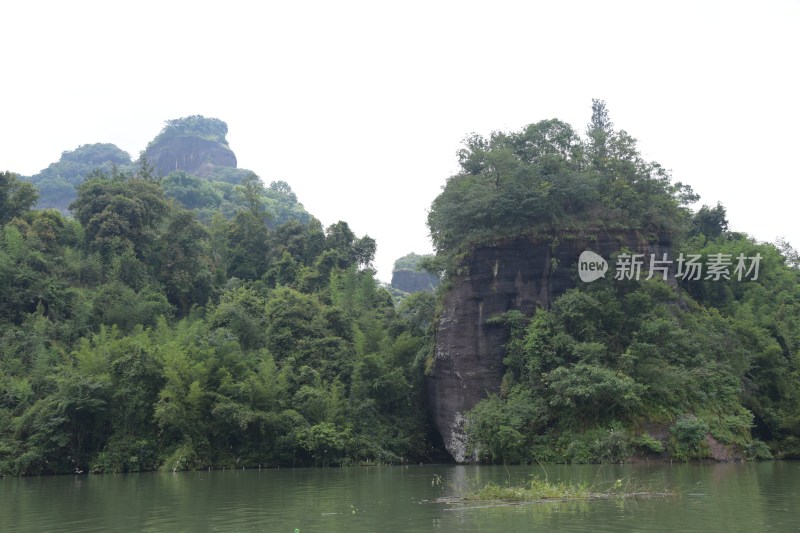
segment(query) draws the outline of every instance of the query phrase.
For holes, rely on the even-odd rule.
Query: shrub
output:
[[[657,454],[663,453],[665,449],[663,443],[646,432],[633,439],[632,443],[643,452]]]
[[[769,448],[766,443],[756,438],[752,440],[748,446],[744,449],[745,457],[751,460],[769,460],[774,458]]]
[[[677,459],[687,461],[693,459],[700,459],[706,457],[708,453],[707,445],[705,439],[709,429],[708,424],[692,415],[680,418],[670,429],[672,436],[670,440],[670,450],[672,455]]]

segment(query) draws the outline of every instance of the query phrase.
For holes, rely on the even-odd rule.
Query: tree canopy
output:
[[[0,227],[12,219],[25,213],[36,203],[38,195],[34,187],[30,184],[19,180],[16,174],[8,172],[2,172],[0,175]]]
[[[228,132],[228,125],[223,121],[216,118],[208,118],[201,115],[194,115],[181,118],[167,120],[159,135],[149,144],[155,144],[162,140],[172,137],[185,136],[197,137],[227,145],[226,136]]]
[[[425,412],[421,369],[417,355],[425,343],[424,310],[397,313],[389,293],[377,285],[371,265],[376,244],[369,236],[357,236],[342,220],[326,228],[308,215],[307,223],[291,217],[276,221],[270,200],[298,206],[296,196],[284,181],[267,188],[253,175],[231,191],[236,214],[228,220],[218,211],[207,224],[165,193],[165,188],[181,199],[198,198],[179,190],[198,183],[194,177],[178,173],[162,183],[145,173],[97,173],[79,185],[71,219],[54,210],[31,211],[36,189],[6,172],[0,178],[0,380],[0,475],[75,472],[124,472],[159,469],[319,465],[430,460],[437,454]]]
[[[448,179],[441,194],[433,201],[427,220],[431,236],[436,251],[446,255],[469,249],[473,245],[519,235],[554,235],[559,232],[601,227],[635,229],[645,233],[668,236],[683,231],[689,216],[687,205],[697,199],[689,187],[671,181],[670,173],[657,163],[644,160],[636,147],[636,140],[623,130],[614,130],[603,101],[594,100],[591,120],[584,139],[569,125],[557,119],[545,120],[530,125],[518,132],[494,132],[488,138],[475,134],[466,138],[458,155],[461,171]]]

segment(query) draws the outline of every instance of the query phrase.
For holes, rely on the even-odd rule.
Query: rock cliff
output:
[[[460,263],[450,289],[444,297],[443,308],[437,327],[433,360],[427,378],[427,393],[435,424],[440,432],[446,449],[457,462],[469,462],[474,459],[468,456],[464,429],[465,413],[484,397],[499,390],[505,370],[503,364],[508,331],[502,326],[486,324],[490,317],[513,309],[531,317],[537,308],[545,308],[562,293],[581,282],[577,274],[577,260],[582,251],[589,249],[608,259],[612,253],[625,247],[637,253],[660,255],[669,251],[670,243],[659,239],[649,241],[635,231],[612,233],[598,231],[586,236],[561,236],[557,239],[521,237],[477,247]]]
[[[392,275],[391,286],[397,289],[408,293],[421,292],[433,292],[439,283],[439,279],[435,276],[425,271],[421,271],[406,269],[392,271]]]
[[[197,136],[173,136],[166,138],[158,139],[149,145],[145,152],[145,157],[155,168],[157,175],[165,176],[174,171],[179,170],[201,177],[208,177],[214,174],[216,168],[221,167],[237,168],[237,160],[235,154],[227,145],[217,141],[205,139]]]

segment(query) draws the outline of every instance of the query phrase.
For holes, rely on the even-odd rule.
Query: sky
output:
[[[456,153],[463,138],[472,132],[515,131],[540,120],[559,117],[583,133],[590,118],[592,97],[605,100],[614,125],[638,139],[642,154],[672,170],[673,180],[691,184],[703,204],[726,206],[731,229],[771,242],[781,235],[800,249],[798,150],[800,115],[800,0],[752,2],[608,2],[586,1],[398,2],[102,1],[33,1],[0,3],[0,169],[31,176],[81,144],[112,142],[136,158],[167,120],[197,114],[225,120],[239,167],[252,170],[266,182],[287,180],[307,210],[327,225],[344,219],[357,234],[376,238],[378,278],[390,282],[393,260],[410,252],[432,252],[426,221],[428,207],[457,167]]]

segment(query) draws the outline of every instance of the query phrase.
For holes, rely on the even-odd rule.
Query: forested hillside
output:
[[[88,175],[95,171],[110,173],[116,169],[124,169],[130,167],[132,163],[128,153],[109,143],[97,143],[82,145],[73,150],[63,152],[60,159],[29,179],[36,187],[39,193],[37,208],[54,208],[66,213],[70,204],[76,197],[76,189]]]
[[[79,185],[69,218],[54,209],[30,210],[36,202],[36,189],[6,171],[0,177],[0,474],[31,474],[290,465],[336,465],[357,462],[427,461],[434,455],[423,402],[418,354],[424,343],[422,326],[431,322],[432,309],[410,300],[396,309],[388,292],[378,287],[370,267],[377,245],[369,236],[357,237],[343,221],[325,228],[309,215],[275,221],[275,204],[299,205],[286,183],[265,189],[254,175],[229,185],[232,211],[220,213],[188,193],[205,187],[187,174],[171,174],[160,180],[145,165],[131,170],[97,171]]]
[[[484,462],[619,462],[640,455],[667,459],[800,457],[800,256],[787,242],[765,243],[729,230],[724,206],[692,208],[698,197],[660,165],[643,159],[632,136],[614,127],[603,102],[595,100],[585,135],[556,119],[538,122],[518,131],[469,136],[457,156],[461,167],[432,204],[428,220],[436,257],[401,257],[394,269],[425,280],[395,298],[376,282],[371,264],[378,244],[367,235],[358,237],[343,220],[326,227],[305,210],[286,181],[265,184],[252,172],[237,168],[224,121],[196,116],[170,121],[136,161],[111,144],[83,145],[32,178],[0,172],[0,475],[415,462],[447,459],[440,436],[450,431],[469,456]],[[662,276],[615,276],[627,256],[650,250],[728,262],[727,276],[688,276],[674,260]],[[578,245],[597,251],[612,250],[606,276],[587,284],[577,279]],[[760,265],[742,278],[734,271],[739,256]],[[437,408],[454,417],[445,429],[430,422]],[[483,371],[490,386],[469,390],[470,378]],[[446,403],[455,398],[472,401],[462,413]]]

